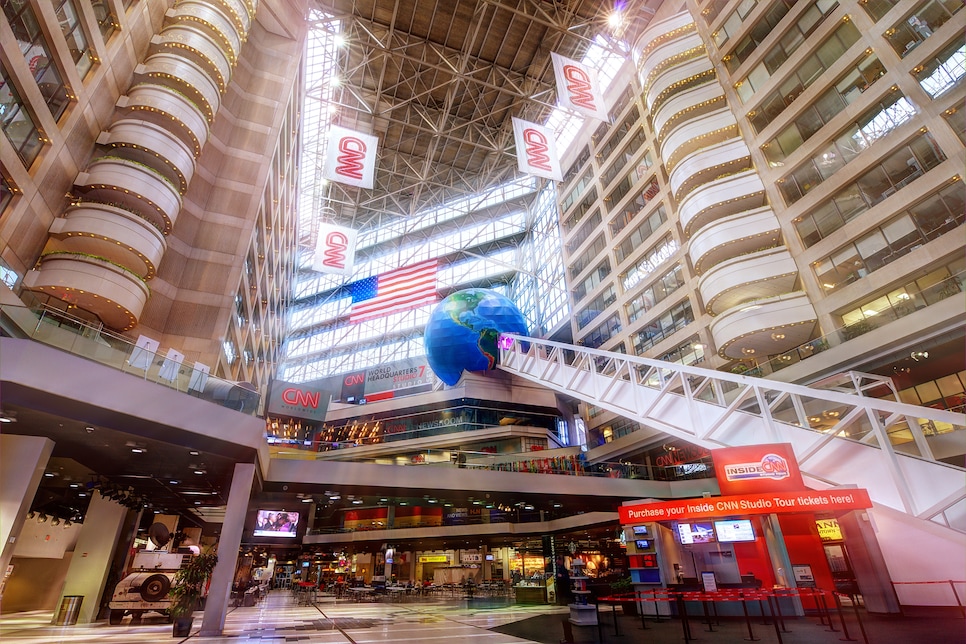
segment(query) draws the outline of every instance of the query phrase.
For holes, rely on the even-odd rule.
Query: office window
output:
[[[625,312],[629,322],[633,322],[640,318],[644,313],[650,310],[657,304],[661,302],[685,284],[683,271],[680,265],[676,266],[642,291],[642,292],[631,299],[625,306]]]
[[[813,4],[804,12],[771,50],[766,53],[763,62],[769,73],[774,73],[783,62],[794,53],[830,12],[838,6],[838,0],[820,0]],[[790,8],[791,3],[777,5],[752,27],[751,31],[738,43],[733,52],[723,58],[729,72],[733,73],[774,30]]]
[[[571,230],[578,224],[592,207],[597,198],[597,191],[595,186],[588,193],[577,205],[572,212],[564,221],[564,226],[565,230]]]
[[[601,222],[602,218],[599,209],[595,209],[594,214],[586,218],[585,220],[574,233],[571,239],[566,246],[568,254],[573,254],[593,232]]]
[[[586,306],[577,313],[576,319],[578,329],[581,329],[589,324],[599,314],[616,301],[616,289],[612,283],[600,294],[588,302]]]
[[[90,0],[101,34],[106,42],[118,27],[118,21],[109,4],[108,0]]]
[[[16,89],[1,62],[0,65],[0,86],[3,90],[0,94],[0,123],[5,134],[25,166],[29,168],[40,152],[43,146],[41,136],[32,118],[25,108]]]
[[[4,176],[0,175],[0,216],[1,218],[7,207],[11,202],[14,194],[10,183]]]
[[[633,335],[634,350],[637,355],[641,355],[652,347],[682,328],[694,321],[690,300],[685,300],[674,306],[659,317]]]
[[[657,244],[647,251],[639,260],[620,276],[620,281],[625,292],[631,289],[643,280],[672,256],[679,246],[676,241],[669,233]]]
[[[55,5],[55,12],[73,61],[80,77],[84,78],[91,68],[93,64],[89,43],[80,21],[80,14],[75,4],[76,0],[60,0],[59,4]]]
[[[704,360],[705,350],[697,335],[693,335],[688,340],[662,355],[657,357],[658,360],[686,365],[698,364]]]
[[[67,92],[60,74],[53,62],[48,45],[32,6],[15,0],[0,0],[0,4],[27,64],[55,120],[59,119],[66,109],[68,104]]]
[[[954,107],[949,109],[944,113],[944,117],[951,127],[956,133],[962,141],[966,144],[966,110],[960,109]]]
[[[584,346],[594,348],[599,347],[621,330],[619,317],[616,313],[609,317],[601,324],[593,329],[588,335],[583,337],[579,342]]]
[[[573,290],[573,294],[574,302],[578,302],[584,298],[588,293],[599,285],[611,272],[611,268],[609,259],[605,258],[581,283],[577,284]]]
[[[962,0],[929,0],[910,15],[887,30],[883,35],[892,47],[901,57],[905,56],[930,36],[950,19],[957,12],[964,7]]]
[[[611,234],[616,237],[636,216],[643,212],[648,203],[658,195],[660,189],[656,179],[652,179],[635,197],[624,205],[610,223]],[[663,209],[663,204],[658,207]]]
[[[662,205],[649,216],[617,246],[614,250],[618,263],[622,263],[625,259],[634,253],[636,249],[641,247],[644,243],[666,220],[666,213]]]
[[[876,22],[889,12],[894,7],[898,4],[899,0],[868,0],[865,2],[860,2],[860,5],[871,18]]]
[[[606,243],[603,233],[601,234],[570,264],[569,271],[572,279],[585,269],[594,259],[598,255],[604,250]]]
[[[911,71],[923,89],[934,99],[942,95],[959,84],[966,75],[966,44],[960,41],[952,43],[930,60]]]

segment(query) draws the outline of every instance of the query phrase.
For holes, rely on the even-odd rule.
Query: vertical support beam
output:
[[[35,496],[55,444],[48,438],[12,435],[0,435],[0,574],[3,574],[10,562],[26,516]]]
[[[221,636],[224,627],[231,588],[250,498],[255,478],[255,463],[236,463],[234,471],[224,521],[218,547],[218,562],[212,575],[200,635],[204,637]]]
[[[62,594],[55,605],[60,606],[64,595],[83,595],[84,599],[78,618],[78,623],[90,623],[96,620],[101,598],[103,592],[113,593],[114,588],[105,588],[117,545],[128,514],[128,509],[115,502],[103,498],[98,491],[94,491],[84,521],[68,570]]]
[[[851,511],[837,518],[844,534],[849,559],[867,611],[871,613],[900,613],[900,607],[884,556],[881,551],[869,513],[865,511]]]

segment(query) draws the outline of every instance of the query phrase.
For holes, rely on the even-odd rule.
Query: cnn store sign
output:
[[[331,393],[317,387],[303,383],[296,384],[277,380],[272,383],[268,404],[267,414],[277,416],[286,416],[311,420],[324,421]]]

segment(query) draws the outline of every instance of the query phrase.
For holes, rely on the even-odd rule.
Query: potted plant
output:
[[[173,621],[173,629],[172,636],[177,637],[187,637],[191,630],[193,618],[193,612],[199,608],[205,590],[206,584],[217,562],[217,554],[213,552],[205,552],[191,558],[185,565],[176,572],[169,594],[172,601],[169,613]]]

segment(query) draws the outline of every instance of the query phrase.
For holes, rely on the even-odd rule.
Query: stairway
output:
[[[937,454],[966,452],[966,415],[841,392],[733,374],[531,338],[505,334],[501,338],[500,369],[635,421],[648,428],[709,449],[764,443],[791,443],[807,485],[818,490],[844,485],[868,489],[873,502],[966,534],[966,470],[938,461]]]

